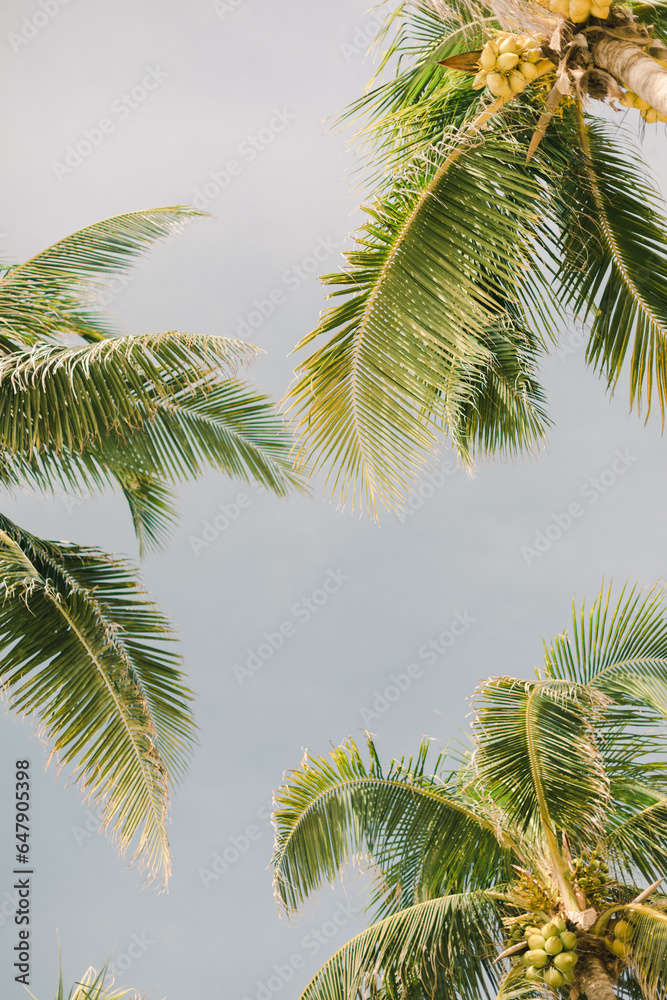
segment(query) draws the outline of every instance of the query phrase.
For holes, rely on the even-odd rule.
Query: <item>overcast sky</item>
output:
[[[0,829],[0,994],[7,1000],[26,995],[12,980],[13,925],[2,906],[12,885],[11,773],[14,759],[30,756],[34,771],[33,993],[41,1000],[55,996],[59,941],[67,986],[90,964],[102,964],[113,948],[119,982],[168,1000],[267,1000],[276,995],[295,997],[324,958],[365,925],[352,882],[346,896],[326,890],[305,917],[291,926],[280,920],[271,893],[268,804],[286,769],[298,766],[305,746],[317,753],[370,727],[386,758],[414,751],[424,733],[443,743],[464,737],[469,694],[480,678],[503,672],[529,676],[541,657],[541,642],[567,627],[572,596],[594,598],[603,579],[651,584],[667,575],[664,447],[658,422],[629,415],[625,385],[611,401],[584,362],[584,350],[564,327],[564,349],[546,362],[543,374],[554,424],[547,449],[535,460],[481,467],[474,479],[447,463],[409,518],[376,526],[317,499],[280,501],[213,474],[181,489],[181,520],[169,551],[142,564],[145,583],[179,628],[190,684],[196,692],[201,746],[172,810],[173,877],[168,895],[141,889],[139,877],[114,854],[75,790],[56,777],[29,721],[0,719],[0,800],[5,818]],[[1,9],[3,186],[0,251],[19,261],[86,224],[126,211],[194,201],[214,213],[155,251],[111,303],[126,332],[183,331],[244,336],[266,351],[251,378],[279,399],[290,379],[292,345],[315,325],[323,299],[310,258],[319,257],[318,273],[334,270],[356,206],[344,137],[328,135],[324,120],[360,93],[370,75],[363,38],[373,28],[365,0],[238,0],[179,3],[169,0],[4,1]],[[137,555],[129,514],[119,498],[24,497],[3,498],[1,511],[34,533]],[[292,634],[250,679],[234,671],[283,625]],[[217,538],[205,527],[242,492],[252,501]],[[652,163],[664,162],[665,129],[651,127],[643,145]],[[456,639],[437,657],[422,648],[463,620]],[[564,528],[538,556],[528,552],[556,518]],[[392,702],[384,692],[414,662],[410,687]],[[99,140],[79,162],[67,151],[87,136]],[[213,879],[214,855],[239,858]],[[273,295],[278,304],[259,324],[255,314]],[[567,527],[566,510],[575,502],[583,512]]]

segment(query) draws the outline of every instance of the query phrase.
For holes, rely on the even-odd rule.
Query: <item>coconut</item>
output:
[[[548,59],[540,59],[536,64],[536,69],[539,75],[555,68],[553,63]]]
[[[542,949],[536,949],[534,950],[529,950],[522,959],[522,962],[527,966],[531,965],[537,968],[541,968],[547,964],[548,960],[548,955],[546,951]]]
[[[540,935],[541,933],[540,928],[531,925],[525,928],[525,936],[527,940],[531,935]]]
[[[497,61],[498,70],[505,73],[513,69],[519,62],[520,56],[514,52],[506,52],[499,55]]]
[[[497,53],[488,42],[481,54],[479,62],[484,69],[489,70],[495,68],[497,60]]]
[[[625,958],[628,953],[628,948],[626,944],[622,941],[617,938],[613,940],[611,947],[612,952],[619,958]]]
[[[631,926],[626,920],[621,920],[614,926],[614,933],[617,938],[623,941],[625,941],[629,939],[631,932]]]
[[[531,934],[527,939],[530,950],[544,950],[545,940],[541,934]]]
[[[562,953],[555,955],[553,959],[553,965],[561,971],[566,973],[571,971],[576,963],[576,955],[572,952],[562,952]]]
[[[564,17],[569,17],[569,0],[551,0],[549,7],[553,12],[561,15]]]
[[[541,935],[544,937],[545,941],[550,938],[558,935],[558,930],[552,922],[550,922],[543,925],[540,931]]]
[[[563,949],[563,945],[559,937],[553,935],[546,940],[544,948],[545,952],[550,955],[558,955]]]
[[[533,48],[527,48],[523,53],[523,57],[527,62],[531,63],[535,63],[539,61],[542,57],[542,53],[540,48],[535,47]]]
[[[541,971],[530,965],[525,972],[525,976],[529,981],[536,982],[542,982],[542,975]]]
[[[529,62],[524,61],[519,64],[518,70],[523,76],[525,80],[529,83],[537,77],[537,71],[534,64]]]
[[[487,76],[486,71],[482,70],[474,77],[472,85],[473,89],[478,90],[483,88],[486,84],[486,80]]]
[[[528,82],[524,76],[518,71],[513,71],[509,77],[509,85],[514,93],[519,93],[523,91],[527,85]]]
[[[544,980],[550,987],[555,989],[561,986],[563,982],[563,977],[559,970],[553,967],[551,967],[544,971]]]
[[[563,945],[563,948],[569,951],[575,948],[577,943],[577,939],[576,934],[570,931],[563,931],[560,935],[560,939]]]
[[[565,932],[568,926],[562,916],[558,915],[552,920],[553,925],[557,928],[559,933]]]
[[[513,53],[514,54],[518,53],[519,47],[516,37],[512,35],[509,35],[502,40],[499,45],[499,51],[500,55]]]
[[[569,15],[571,20],[575,23],[581,23],[589,18],[591,6],[589,0],[570,0],[570,8]]]

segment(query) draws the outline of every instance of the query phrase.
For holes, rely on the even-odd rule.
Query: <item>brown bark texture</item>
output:
[[[582,986],[588,1000],[617,1000],[613,987],[613,983],[600,958],[593,955],[587,957],[585,967],[582,971]]]
[[[667,70],[660,65],[639,46],[631,42],[606,38],[596,44],[594,51],[594,61],[601,68],[606,70],[655,109],[663,114],[667,114]]]

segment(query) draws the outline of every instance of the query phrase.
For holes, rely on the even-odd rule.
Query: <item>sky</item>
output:
[[[313,499],[280,500],[213,473],[180,489],[181,518],[168,550],[141,563],[143,581],[178,629],[189,684],[195,692],[200,743],[187,777],[173,799],[170,829],[174,871],[167,894],[146,887],[96,830],[97,819],[49,760],[30,719],[0,718],[0,844],[0,995],[7,1000],[28,995],[12,976],[12,794],[14,760],[30,758],[33,776],[32,993],[40,1000],[55,996],[60,946],[65,985],[111,956],[118,983],[158,999],[264,1000],[297,996],[324,959],[365,926],[363,877],[326,890],[292,923],[281,918],[272,895],[270,802],[286,771],[298,766],[305,748],[322,755],[346,738],[373,731],[384,760],[414,752],[425,734],[438,746],[467,740],[471,693],[481,679],[498,673],[530,677],[541,659],[542,642],[567,628],[572,599],[592,601],[603,582],[653,584],[667,577],[664,444],[659,421],[630,415],[626,383],[610,399],[597,375],[585,367],[583,340],[564,320],[562,343],[542,365],[553,428],[540,455],[513,463],[485,463],[470,477],[444,445],[430,482],[412,497],[408,517],[376,523],[337,509],[318,488]],[[211,213],[154,251],[115,291],[109,307],[126,333],[176,330],[247,338],[265,352],[248,377],[278,400],[290,382],[294,344],[315,326],[324,300],[316,275],[336,268],[358,217],[353,154],[328,119],[362,91],[373,70],[365,52],[376,22],[365,0],[221,0],[214,2],[63,0],[5,0],[0,11],[4,197],[0,217],[0,253],[18,262],[77,229],[114,214],[165,205],[193,203]],[[128,511],[118,496],[3,496],[2,512],[36,535],[94,545],[139,559]],[[664,162],[665,129],[652,127],[640,141],[654,169]],[[262,647],[265,660],[250,678],[242,668]]]

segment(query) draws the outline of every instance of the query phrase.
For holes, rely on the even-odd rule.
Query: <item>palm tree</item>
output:
[[[127,499],[142,553],[162,546],[175,519],[173,486],[212,469],[258,483],[282,497],[300,484],[289,457],[291,438],[269,400],[237,377],[238,369],[259,352],[251,345],[232,340],[173,332],[119,337],[96,305],[109,282],[151,244],[181,227],[197,211],[173,207],[118,216],[74,233],[22,265],[7,266],[0,281],[0,484],[6,489],[100,491],[109,486],[120,488]],[[133,846],[132,859],[150,878],[169,875],[169,853],[166,824],[170,788],[182,776],[195,740],[190,692],[185,684],[169,623],[138,583],[134,566],[95,548],[39,539],[0,514],[0,677],[16,712],[34,713],[59,765],[69,765],[85,796],[98,804],[103,826],[124,854]]]
[[[379,71],[390,78],[373,86],[343,117],[366,120],[358,134],[369,154],[371,191],[366,220],[341,272],[322,277],[337,299],[298,347],[315,346],[299,367],[288,398],[301,423],[301,454],[326,473],[335,496],[371,510],[398,510],[443,433],[448,434],[464,465],[485,454],[513,455],[537,449],[550,426],[537,369],[538,359],[572,319],[588,331],[587,358],[613,391],[624,368],[629,372],[631,405],[647,413],[657,403],[664,416],[667,406],[667,242],[662,202],[644,175],[643,157],[632,148],[628,132],[603,113],[602,101],[639,108],[646,122],[667,120],[667,48],[656,36],[667,35],[667,4],[569,0],[404,0],[389,16],[380,37],[388,40]],[[642,122],[638,111],[627,111],[629,123]]]
[[[353,861],[373,872],[375,922],[333,955],[302,992],[303,1000],[353,1000],[356,996],[476,998],[584,997],[593,1000],[663,998],[667,984],[667,895],[657,893],[667,862],[667,765],[664,723],[667,716],[667,624],[661,587],[647,593],[626,586],[614,607],[609,590],[602,589],[589,611],[573,609],[572,633],[559,635],[545,650],[544,664],[533,681],[504,677],[488,679],[476,689],[472,752],[430,761],[429,740],[424,740],[416,755],[383,767],[369,735],[367,760],[351,738],[324,758],[307,754],[297,770],[289,772],[276,797],[275,891],[279,905],[291,914],[324,883],[331,883]]]

